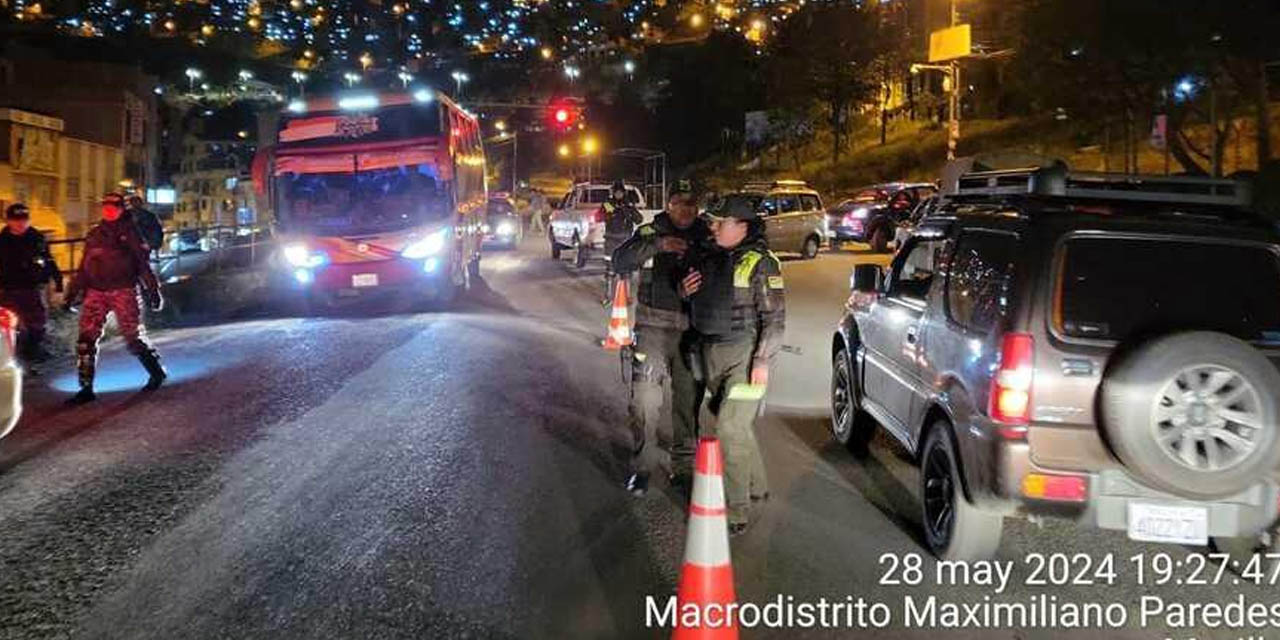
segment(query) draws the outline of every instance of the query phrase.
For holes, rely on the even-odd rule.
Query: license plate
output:
[[[379,283],[377,274],[356,274],[352,276],[352,286],[356,288],[372,287],[376,287]]]
[[[1208,543],[1208,510],[1201,507],[1174,506],[1131,503],[1128,507],[1128,535],[1130,539],[1151,542],[1179,544],[1204,545]]]

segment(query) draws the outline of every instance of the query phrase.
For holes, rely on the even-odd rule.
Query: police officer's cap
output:
[[[724,197],[720,207],[710,215],[721,219],[732,218],[744,221],[753,221],[758,219],[756,204],[753,197],[741,194],[732,194]]]
[[[675,182],[671,190],[670,197],[681,196],[689,197],[694,195],[694,188],[692,182],[687,179],[682,179]]]
[[[21,203],[15,203],[6,208],[5,215],[5,219],[29,219],[30,215],[30,211],[26,205]]]

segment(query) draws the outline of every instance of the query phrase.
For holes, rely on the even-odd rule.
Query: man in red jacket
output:
[[[162,384],[167,375],[154,348],[146,342],[138,294],[139,283],[151,309],[159,311],[163,304],[158,283],[149,265],[147,248],[134,223],[126,212],[124,198],[112,192],[104,197],[102,203],[102,221],[91,230],[85,239],[84,256],[67,292],[65,306],[70,307],[83,298],[80,316],[77,349],[80,391],[69,401],[73,404],[83,404],[97,399],[93,389],[98,345],[108,313],[113,313],[129,351],[137,357],[150,376],[144,390],[154,390]]]

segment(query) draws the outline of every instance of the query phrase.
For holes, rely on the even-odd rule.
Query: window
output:
[[[816,195],[808,194],[801,195],[801,199],[804,211],[820,211],[822,208],[819,200]]]
[[[794,194],[787,194],[777,196],[778,206],[779,213],[792,213],[800,210],[800,205],[799,196]]]
[[[908,245],[907,253],[899,256],[894,269],[890,288],[888,293],[889,297],[908,299],[922,302],[926,298],[936,272],[943,264],[942,251],[945,245],[945,239],[941,238],[920,239],[914,244]]]
[[[1017,241],[1016,235],[987,231],[966,231],[958,240],[947,282],[946,299],[948,316],[955,322],[971,330],[985,332],[995,327],[1008,307]]]
[[[74,202],[79,200],[81,195],[80,188],[80,179],[77,177],[66,177],[66,200]]]
[[[778,206],[777,199],[773,197],[763,197],[758,206],[758,211],[761,215],[770,216],[778,213]]]
[[[1072,238],[1064,246],[1054,304],[1054,328],[1069,337],[1122,340],[1141,335],[1181,329],[1197,329],[1223,332],[1248,341],[1280,342],[1280,265],[1275,254],[1266,248],[1244,245],[1159,239],[1105,238]]]

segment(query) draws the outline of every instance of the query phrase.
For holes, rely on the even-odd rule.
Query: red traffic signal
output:
[[[582,106],[567,99],[560,99],[548,104],[547,118],[551,128],[561,132],[567,131],[577,126],[582,114]]]

